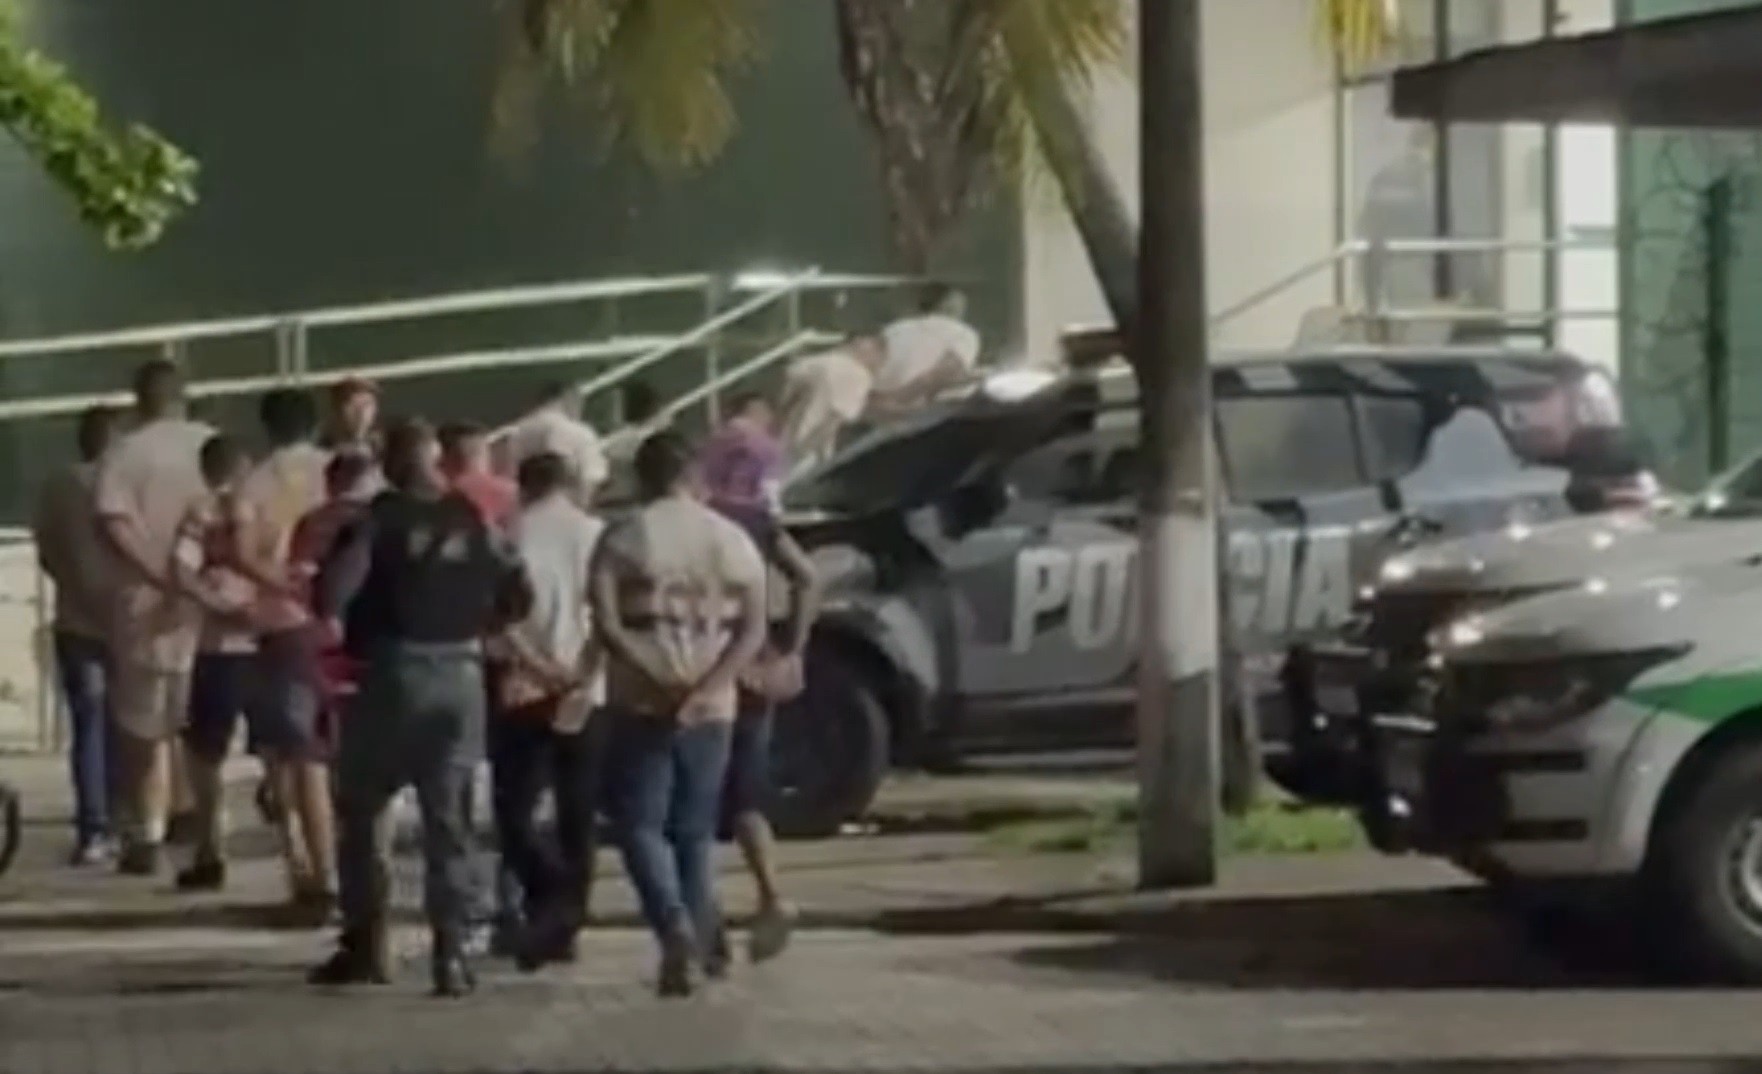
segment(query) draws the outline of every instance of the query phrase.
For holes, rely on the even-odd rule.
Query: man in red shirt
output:
[[[514,482],[494,472],[491,463],[488,434],[482,425],[462,422],[447,425],[440,430],[443,470],[452,488],[472,503],[485,523],[494,529],[502,530],[520,505],[518,489]]]

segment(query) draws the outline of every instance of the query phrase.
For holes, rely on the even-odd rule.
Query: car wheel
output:
[[[1674,945],[1699,971],[1728,979],[1762,984],[1762,745],[1746,745],[1711,764],[1659,832],[1657,848],[1648,878],[1652,905],[1648,909],[1648,925],[1666,930]]]
[[[0,785],[0,874],[4,874],[15,859],[22,840],[22,810],[18,795],[11,787]]]
[[[776,714],[771,754],[774,798],[769,814],[779,834],[793,838],[816,838],[836,834],[844,823],[856,819],[872,804],[889,764],[889,728],[885,710],[864,670],[832,645],[816,641],[807,653],[804,691],[798,698],[779,707]]]

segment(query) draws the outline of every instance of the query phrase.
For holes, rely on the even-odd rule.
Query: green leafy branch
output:
[[[0,122],[75,203],[82,222],[95,229],[111,249],[136,250],[154,243],[169,223],[195,202],[196,162],[150,128],[133,124],[118,134],[106,127],[97,103],[69,77],[64,68],[21,42],[15,17],[0,12]]]

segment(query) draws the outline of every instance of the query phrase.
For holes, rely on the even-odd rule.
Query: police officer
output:
[[[346,647],[366,668],[357,698],[341,724],[336,770],[339,829],[339,900],[344,922],[338,951],[309,975],[314,984],[385,983],[390,977],[387,937],[387,851],[380,821],[390,801],[406,784],[414,786],[422,818],[426,908],[433,938],[434,994],[457,997],[475,988],[464,950],[468,906],[476,886],[463,801],[484,737],[485,703],[480,640],[518,605],[519,567],[498,545],[471,502],[446,488],[435,430],[423,421],[395,425],[386,438],[383,464],[390,488],[375,499],[361,521],[342,534],[320,570],[314,597],[320,615],[342,619]]]

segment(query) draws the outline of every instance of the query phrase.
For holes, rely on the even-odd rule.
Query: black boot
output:
[[[316,986],[331,987],[365,984],[390,984],[392,972],[388,932],[382,923],[355,930],[345,929],[340,937],[338,949],[331,957],[311,970],[308,975],[308,982]]]
[[[690,996],[694,990],[693,971],[697,955],[695,939],[689,925],[681,921],[670,927],[661,939],[661,956],[658,978],[658,994],[665,998],[680,998]]]
[[[191,866],[178,873],[175,879],[176,888],[180,891],[193,892],[213,892],[223,890],[226,883],[227,870],[224,861],[216,855],[200,855]]]
[[[531,922],[525,930],[515,956],[517,967],[523,972],[535,972],[547,964],[575,962],[577,957],[576,940],[580,925],[579,914],[564,904],[552,903],[533,915]]]

